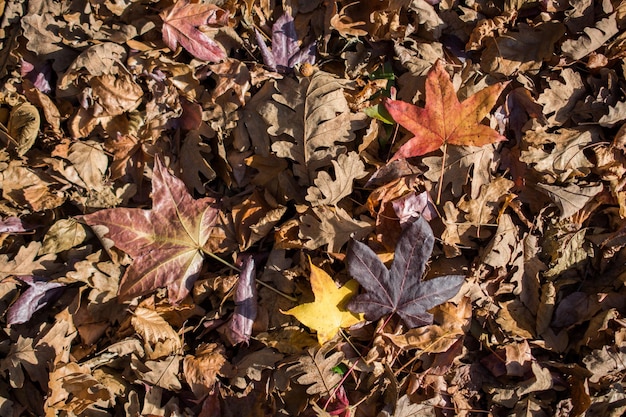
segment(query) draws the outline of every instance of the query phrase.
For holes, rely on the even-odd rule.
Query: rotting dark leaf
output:
[[[34,313],[47,305],[49,301],[54,298],[63,290],[64,284],[57,282],[50,282],[31,276],[23,276],[18,278],[30,287],[21,294],[17,301],[11,305],[7,311],[7,325],[12,325],[25,323],[29,321]]]
[[[434,237],[431,229],[426,221],[421,217],[404,230],[396,246],[394,259],[389,271],[373,250],[361,242],[353,241],[348,250],[347,259],[349,272],[367,292],[356,297],[347,306],[352,312],[364,312],[367,320],[376,320],[386,314],[398,314],[411,329],[432,323],[433,317],[428,310],[452,298],[459,290],[465,279],[463,275],[449,275],[422,281],[426,263],[433,249]]]
[[[272,49],[270,50],[266,45],[261,34],[255,30],[255,35],[265,64],[272,70],[284,73],[288,71],[298,64],[305,63],[313,64],[315,61],[315,43],[313,42],[300,49],[298,41],[293,17],[289,13],[285,13],[272,25]]]
[[[237,284],[235,294],[235,308],[234,313],[228,325],[227,336],[230,342],[234,344],[241,343],[248,343],[252,332],[252,327],[257,315],[257,293],[255,280],[256,278],[256,267],[254,259],[252,255],[244,255],[243,263],[238,283]]]

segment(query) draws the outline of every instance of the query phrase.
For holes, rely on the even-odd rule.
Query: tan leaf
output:
[[[308,395],[318,394],[327,395],[341,381],[342,377],[339,373],[332,372],[332,368],[340,364],[344,357],[343,352],[331,352],[334,346],[331,344],[326,344],[316,351],[315,347],[308,349],[305,354],[299,357],[298,363],[292,365],[287,368],[287,373],[296,379],[298,384],[308,386],[306,391]]]
[[[500,206],[499,204],[506,196],[514,185],[513,181],[503,177],[496,177],[488,184],[482,186],[479,194],[476,198],[470,199],[465,199],[458,203],[458,208],[467,213],[464,218],[474,226],[486,225],[491,224],[498,212]]]
[[[489,37],[486,43],[487,47],[483,52],[481,60],[481,68],[489,73],[507,76],[522,72],[535,72],[541,67],[544,61],[552,57],[554,50],[554,45],[563,35],[565,31],[563,23],[551,21],[541,23],[533,27],[523,23],[516,25],[517,32],[509,31],[494,40]]]
[[[159,342],[168,341],[173,342],[173,346],[179,350],[181,346],[181,341],[179,336],[169,323],[164,320],[156,311],[142,307],[138,307],[134,312],[131,322],[136,331],[143,339],[147,344],[155,344]]]
[[[11,111],[8,126],[8,133],[17,143],[15,144],[18,155],[23,155],[33,146],[39,133],[40,123],[40,116],[37,108],[28,102],[24,102],[14,107]]]
[[[521,152],[520,160],[532,166],[533,169],[547,176],[561,182],[565,182],[574,178],[588,175],[593,164],[588,160],[583,151],[588,145],[598,138],[598,132],[594,130],[577,128],[579,129],[562,129],[555,133],[550,133],[538,131],[527,131],[523,138],[523,142],[527,145],[527,149]]]
[[[43,245],[39,252],[42,254],[52,254],[62,252],[77,246],[81,244],[93,235],[87,227],[70,218],[71,219],[61,219],[53,224],[47,232],[43,240]]]
[[[10,261],[8,255],[0,255],[0,278],[4,278],[8,276],[16,276],[37,274],[42,275],[46,268],[44,265],[50,263],[56,259],[56,255],[52,254],[45,255],[37,259],[38,254],[41,249],[41,243],[34,241],[25,246],[20,247],[14,258]]]
[[[204,398],[211,390],[216,381],[217,376],[226,362],[224,346],[214,343],[202,343],[196,350],[195,355],[186,355],[183,362],[183,371],[186,380],[197,399]]]
[[[208,161],[211,157],[211,149],[197,130],[195,130],[188,133],[181,147],[180,154],[180,168],[182,172],[182,179],[190,190],[194,190],[201,194],[206,193],[205,183],[212,181],[218,176],[211,166]]]
[[[616,15],[613,14],[597,22],[595,27],[586,27],[583,34],[575,40],[567,40],[561,45],[561,49],[564,54],[575,60],[581,59],[587,55],[601,47],[607,41],[619,32],[616,19]]]
[[[373,230],[373,225],[367,221],[353,219],[345,210],[339,207],[319,206],[312,209],[313,214],[308,213],[301,217],[301,222],[299,236],[302,239],[307,239],[305,246],[309,249],[315,249],[327,244],[329,253],[338,253],[343,245],[352,237],[358,240],[362,239]]]
[[[74,168],[89,190],[100,189],[103,187],[103,178],[108,166],[108,159],[103,150],[101,144],[93,141],[87,141],[83,142],[75,142],[70,146],[69,153],[67,158],[71,161]]]
[[[292,159],[295,164],[293,170],[301,186],[312,185],[320,169],[331,164],[332,159],[347,151],[344,143],[354,140],[354,131],[359,125],[359,120],[364,120],[364,114],[351,114],[343,89],[349,84],[323,71],[318,71],[311,77],[303,77],[298,84],[289,77],[277,82],[275,86],[277,93],[272,96],[273,100],[262,104],[258,111],[269,126],[267,131],[270,135],[279,136],[284,133],[292,140],[277,140],[272,145],[272,149],[278,157]],[[290,123],[283,123],[284,120],[290,120]]]
[[[181,356],[177,355],[173,355],[157,361],[148,360],[144,362],[134,357],[131,359],[131,367],[137,375],[140,381],[172,391],[179,391],[182,387],[179,376]]]
[[[385,334],[385,338],[387,338],[398,347],[405,349],[416,349],[428,353],[439,353],[448,351],[465,333],[469,326],[472,313],[472,308],[470,298],[463,297],[457,306],[452,302],[445,303],[437,307],[434,313],[435,321],[441,324],[434,324],[411,329],[403,334]]]
[[[334,169],[335,180],[325,171],[319,173],[317,177],[314,181],[315,186],[309,187],[306,198],[313,206],[326,205],[336,205],[345,197],[352,193],[352,185],[354,180],[362,178],[367,175],[364,164],[361,160],[356,152],[350,152],[338,156],[337,160],[331,161]]]
[[[18,205],[29,206],[35,211],[41,211],[58,207],[65,201],[65,196],[62,192],[53,190],[52,185],[52,181],[48,181],[46,175],[41,174],[39,170],[30,169],[22,165],[21,161],[11,161],[7,169],[2,172],[2,197]]]
[[[91,373],[90,368],[71,362],[66,364],[59,364],[50,375],[50,393],[46,400],[46,417],[52,417],[57,415],[57,411],[65,411],[71,414],[79,415],[93,407],[110,407],[113,397],[108,388],[101,384]]]
[[[536,185],[538,189],[546,194],[554,203],[558,207],[560,212],[560,219],[565,219],[570,217],[575,214],[580,210],[597,195],[602,192],[604,188],[603,184],[599,183],[591,184],[584,186],[573,184],[565,186],[560,186],[544,184],[541,183]]]
[[[586,95],[586,89],[579,73],[575,72],[570,68],[566,68],[561,71],[560,78],[564,81],[556,80],[549,80],[548,83],[550,87],[544,90],[537,99],[537,102],[543,105],[543,114],[546,115],[550,125],[562,125],[570,118],[570,114],[579,100],[583,99]]]
[[[109,74],[105,74],[91,78],[90,83],[95,98],[101,106],[98,110],[94,111],[94,116],[98,117],[107,116],[116,116],[135,109],[139,106],[141,99],[143,95],[143,91],[139,85],[134,82],[128,74],[121,73],[115,75]]]

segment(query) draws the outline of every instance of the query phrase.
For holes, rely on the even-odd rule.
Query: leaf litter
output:
[[[341,415],[346,416],[458,415],[617,416],[623,414],[626,290],[626,42],[626,2],[419,1],[303,2],[167,0],[152,2],[0,2],[0,189],[0,326],[0,415],[91,416]]]

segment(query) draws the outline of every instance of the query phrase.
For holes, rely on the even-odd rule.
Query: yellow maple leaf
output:
[[[321,345],[332,339],[341,328],[349,327],[365,319],[362,314],[354,314],[344,308],[347,303],[357,291],[359,283],[354,279],[349,281],[343,286],[339,288],[327,273],[310,262],[311,272],[310,280],[315,299],[313,303],[305,303],[282,313],[291,315],[308,327],[317,332],[318,341]]]

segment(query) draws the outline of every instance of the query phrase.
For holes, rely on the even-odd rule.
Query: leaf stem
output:
[[[443,153],[441,167],[441,173],[439,181],[438,188],[436,203],[438,205],[440,204],[443,182],[444,171],[447,153],[447,144],[448,143],[444,142],[443,147]]]
[[[293,302],[298,302],[297,298],[296,298],[285,293],[258,279],[255,279],[256,282],[261,285],[289,300]],[[203,253],[212,258],[218,261],[228,267],[238,272],[241,272],[241,269],[227,261],[214,254],[214,253],[203,250]]]

